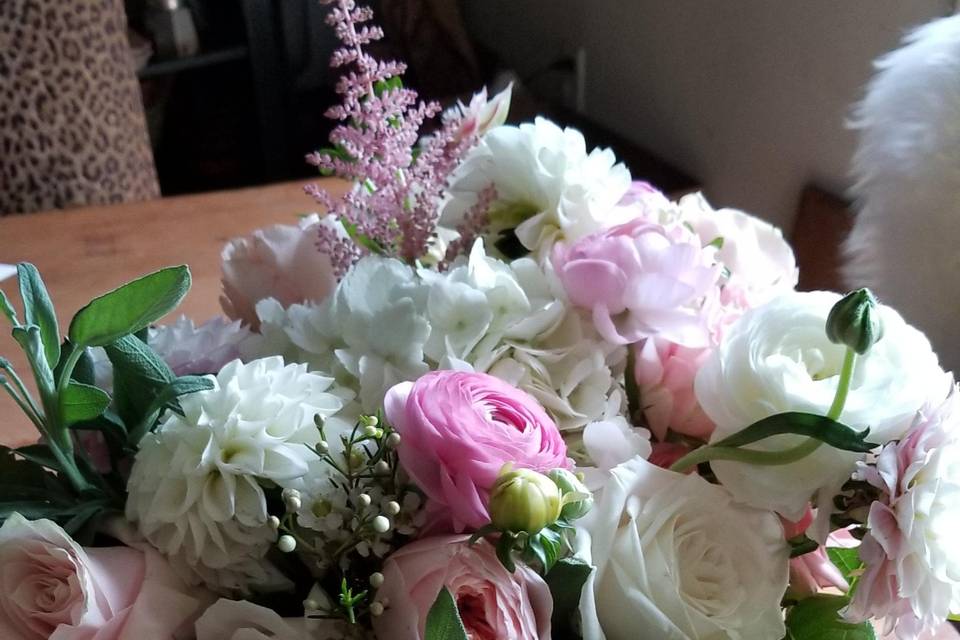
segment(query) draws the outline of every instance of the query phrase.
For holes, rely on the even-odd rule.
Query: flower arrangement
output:
[[[38,444],[0,451],[0,636],[17,639],[231,638],[428,640],[510,638],[826,639],[875,638],[875,627],[904,640],[924,638],[960,608],[960,415],[954,378],[942,371],[926,337],[867,291],[796,293],[797,265],[779,230],[738,210],[715,210],[698,194],[673,201],[630,175],[608,150],[588,151],[579,132],[544,121],[505,126],[510,90],[445,111],[434,134],[420,136],[421,125],[441,112],[401,84],[402,64],[376,61],[364,48],[381,33],[353,0],[326,0],[341,45],[332,63],[344,69],[331,146],[307,157],[321,172],[353,183],[342,199],[308,186],[327,213],[232,241],[223,252],[223,319],[157,325],[191,286],[187,267],[163,269],[96,298],[74,316],[64,336],[38,270],[18,265],[21,307],[0,296],[0,308],[28,359],[38,394],[2,358],[0,383],[38,428]]]

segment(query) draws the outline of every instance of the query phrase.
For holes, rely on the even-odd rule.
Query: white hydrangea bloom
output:
[[[271,357],[244,364],[237,360],[228,364],[213,378],[214,388],[181,398],[184,415],[169,413],[155,432],[142,439],[128,483],[127,518],[136,523],[141,533],[177,566],[192,569],[193,577],[220,591],[246,591],[280,586],[284,580],[262,558],[276,535],[267,525],[267,505],[261,482],[288,483],[306,474],[316,456],[310,447],[320,440],[313,416],[331,416],[339,412],[352,394],[335,386],[331,378],[308,372],[305,365],[285,365],[281,357]]]
[[[625,221],[629,210],[617,205],[630,186],[630,174],[609,149],[588,151],[582,134],[571,128],[563,129],[546,119],[538,118],[533,123],[497,127],[489,131],[469,153],[451,178],[448,200],[442,211],[442,223],[456,229],[477,202],[479,193],[491,185],[496,189],[497,199],[490,211],[490,233],[493,238],[502,230],[514,228],[518,239],[524,247],[542,257],[552,244],[559,239],[575,240],[597,230]]]
[[[240,357],[240,345],[251,335],[249,330],[241,324],[240,320],[230,321],[221,317],[217,317],[197,327],[191,319],[183,315],[171,325],[159,325],[149,330],[148,343],[156,351],[178,376],[216,373],[224,364]]]

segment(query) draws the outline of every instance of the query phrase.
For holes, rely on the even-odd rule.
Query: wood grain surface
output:
[[[227,240],[276,223],[295,224],[299,216],[317,209],[312,199],[303,193],[304,182],[291,182],[262,187],[159,199],[145,202],[92,207],[0,218],[0,263],[33,262],[41,272],[56,307],[63,333],[73,314],[93,297],[135,278],[165,266],[188,263],[193,273],[193,288],[177,311],[201,322],[219,313],[220,252]],[[36,432],[7,394],[0,392],[0,444],[17,446],[36,440]],[[10,359],[22,378],[32,378],[23,354],[12,339],[5,319],[0,318],[0,354]],[[0,282],[0,287],[19,308],[16,277]],[[320,183],[337,192],[344,190],[343,183],[328,179]]]

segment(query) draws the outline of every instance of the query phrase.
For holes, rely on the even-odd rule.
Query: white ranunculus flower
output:
[[[722,342],[699,371],[695,383],[696,398],[716,427],[712,441],[724,438],[765,417],[792,410],[825,416],[834,398],[846,347],[829,342],[825,332],[826,317],[841,295],[824,291],[784,294],[765,305],[747,312],[727,330]],[[870,427],[869,441],[882,444],[903,435],[918,408],[939,389],[945,394],[942,371],[925,335],[906,324],[896,310],[880,305],[884,336],[866,355],[858,357],[849,395],[839,421],[859,431]],[[825,507],[854,470],[860,455],[823,446],[798,462],[777,466],[759,466],[729,461],[715,461],[710,464],[721,482],[741,501],[754,506],[772,509],[792,520],[799,520],[812,497],[818,493],[818,503]],[[802,436],[780,435],[752,444],[751,449],[783,450],[804,442]]]
[[[267,525],[268,512],[261,480],[282,484],[303,476],[316,456],[310,448],[320,440],[313,416],[329,417],[338,412],[351,395],[333,384],[333,379],[307,372],[305,365],[285,365],[281,357],[271,357],[243,364],[238,360],[229,363],[214,377],[215,387],[180,398],[183,415],[170,412],[157,429],[142,440],[128,482],[127,518],[136,524],[140,532],[175,564],[219,591],[248,591],[251,587],[266,588],[283,585],[285,580],[262,559],[276,535]]]
[[[695,475],[678,474],[655,466],[637,457],[613,469],[592,510],[577,525],[577,555],[595,567],[584,586],[580,609],[584,640],[629,640],[641,636],[666,640],[780,640],[785,632],[780,602],[787,585],[789,552],[778,517],[771,512],[738,505],[726,490]]]
[[[251,335],[249,330],[237,320],[231,322],[219,316],[198,327],[190,319],[183,315],[173,324],[153,327],[149,330],[148,343],[156,351],[178,376],[216,373],[224,365],[240,356],[240,346]]]
[[[548,120],[538,117],[533,123],[497,127],[489,131],[470,152],[451,178],[449,197],[443,208],[442,221],[447,227],[456,228],[477,201],[478,194],[491,185],[496,189],[497,199],[491,207],[489,237],[496,239],[500,231],[513,228],[524,247],[542,257],[544,250],[559,239],[575,240],[597,230],[624,221],[618,218],[618,203],[631,184],[629,171],[618,163],[610,150],[594,150],[588,153],[582,133],[570,128],[562,129]]]

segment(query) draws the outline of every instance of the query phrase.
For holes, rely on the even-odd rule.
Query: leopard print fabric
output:
[[[160,195],[138,83],[133,68],[126,36],[126,21],[122,0],[0,0],[0,215],[83,205],[149,199]]]

